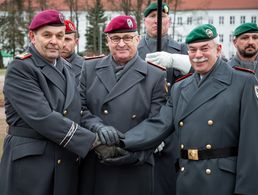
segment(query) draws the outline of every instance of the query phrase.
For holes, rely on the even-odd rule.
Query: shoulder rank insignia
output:
[[[256,96],[258,100],[258,85],[255,85],[254,87]]]
[[[103,54],[100,55],[96,56],[84,56],[82,57],[86,60],[90,60],[93,59],[102,58],[106,56]]]
[[[28,58],[32,56],[32,54],[27,52],[24,52],[24,53],[16,55],[15,58],[17,59],[21,59],[22,60]]]
[[[166,67],[163,66],[158,64],[152,63],[154,62],[147,61],[147,63],[156,67],[164,71],[166,71]]]
[[[192,75],[194,73],[189,73],[187,74],[182,76],[175,81],[176,82],[178,82],[185,79],[186,78]]]
[[[245,68],[236,66],[232,67],[236,70],[247,72],[254,74],[255,74],[255,71],[250,69]]]

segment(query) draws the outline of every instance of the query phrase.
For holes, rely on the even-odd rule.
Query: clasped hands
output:
[[[93,145],[93,148],[98,157],[101,161],[102,163],[116,165],[134,164],[138,161],[139,157],[143,158],[144,152],[130,152],[125,150],[120,147],[119,148],[120,139],[122,139],[125,137],[124,134],[115,129],[114,127],[110,126],[106,126],[102,124],[98,123],[93,125],[90,129],[92,132],[96,133],[96,139]]]

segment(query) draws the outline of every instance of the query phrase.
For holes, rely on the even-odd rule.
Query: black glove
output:
[[[153,150],[144,151],[134,152],[130,152],[123,149],[119,148],[120,149],[116,151],[116,155],[119,157],[111,158],[107,158],[102,161],[105,164],[120,166],[123,165],[138,165],[142,164],[152,155],[153,151]]]
[[[126,136],[120,132],[113,127],[111,126],[106,126],[102,124],[98,123],[92,126],[90,130],[98,134],[98,137],[101,143],[107,145],[112,145],[119,144],[120,140],[121,139],[122,139]]]
[[[116,151],[115,146],[111,146],[101,145],[95,148],[94,149],[95,153],[97,154],[98,158],[102,160],[107,158],[111,158],[116,156]]]

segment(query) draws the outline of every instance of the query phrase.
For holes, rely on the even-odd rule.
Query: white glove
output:
[[[157,153],[162,151],[165,146],[165,143],[162,141],[160,145],[155,149],[154,153]]]
[[[184,75],[190,72],[191,64],[188,55],[178,54],[173,54],[166,52],[162,51],[160,52],[156,52],[147,54],[145,60],[145,61],[149,61],[154,63],[162,65],[168,68],[172,67],[178,70]]]

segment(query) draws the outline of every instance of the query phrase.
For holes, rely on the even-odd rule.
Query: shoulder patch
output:
[[[93,59],[102,58],[106,56],[103,54],[100,55],[96,56],[84,56],[82,57],[86,60],[90,60]]]
[[[24,53],[16,55],[15,58],[17,59],[21,59],[22,60],[28,58],[32,56],[32,54],[27,52],[24,52]]]
[[[194,73],[189,73],[185,75],[184,75],[176,80],[175,82],[178,82],[185,79],[186,78],[192,75]]]
[[[255,71],[250,69],[245,68],[236,66],[232,67],[236,70],[241,71],[248,72],[254,74],[255,74]]]
[[[166,67],[163,66],[158,64],[152,63],[154,62],[147,61],[147,63],[160,69],[164,71],[166,71]]]

